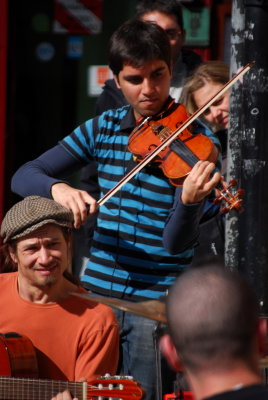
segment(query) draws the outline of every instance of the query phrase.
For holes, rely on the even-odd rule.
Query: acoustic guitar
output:
[[[49,400],[58,393],[67,389],[76,397],[80,400],[92,400],[96,399],[100,400],[109,399],[138,400],[142,399],[144,391],[131,377],[125,376],[114,376],[106,375],[88,382],[69,382],[39,379],[37,378],[38,372],[36,356],[34,346],[27,337],[12,332],[5,334],[0,334],[0,400]]]

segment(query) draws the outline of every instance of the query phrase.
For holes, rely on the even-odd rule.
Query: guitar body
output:
[[[0,334],[0,376],[9,376],[18,377],[37,378],[38,376],[38,368],[35,350],[33,344],[27,337],[11,332],[6,334]]]

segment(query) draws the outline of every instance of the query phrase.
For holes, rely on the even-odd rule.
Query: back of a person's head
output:
[[[110,40],[109,53],[109,65],[114,74],[118,75],[125,65],[129,65],[136,68],[139,68],[147,62],[157,60],[163,60],[168,66],[170,69],[171,55],[169,42],[167,36],[162,28],[155,24],[144,22],[138,19],[134,19],[126,22],[117,29],[113,34]]]
[[[231,272],[221,265],[208,265],[190,269],[182,275],[171,289],[167,299],[167,316],[171,337],[185,367],[196,372],[207,369],[212,370],[219,368],[226,368],[236,361],[241,361],[250,366],[251,360],[252,344],[257,330],[258,318],[258,310],[256,298],[245,279],[236,272]]]
[[[208,61],[201,64],[196,68],[192,74],[187,80],[184,85],[181,97],[181,101],[186,107],[191,114],[197,109],[193,97],[193,93],[199,89],[203,87],[208,83],[216,84],[216,85],[220,84],[223,85],[229,81],[229,66],[224,63],[224,62],[216,60],[211,60],[213,61]]]
[[[176,0],[139,0],[136,7],[136,14],[137,18],[140,18],[145,14],[149,12],[157,11],[163,13],[171,15],[175,15],[177,22],[181,29],[185,28],[184,27],[183,20],[182,9],[180,1]]]

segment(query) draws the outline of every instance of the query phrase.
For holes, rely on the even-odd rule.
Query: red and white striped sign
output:
[[[54,22],[53,31],[56,33],[87,34],[95,34],[100,33],[102,29],[103,11],[103,0],[54,0]]]

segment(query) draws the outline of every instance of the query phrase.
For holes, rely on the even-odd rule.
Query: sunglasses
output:
[[[170,40],[175,40],[180,36],[181,36],[183,32],[177,29],[166,29],[165,31],[168,36]]]

